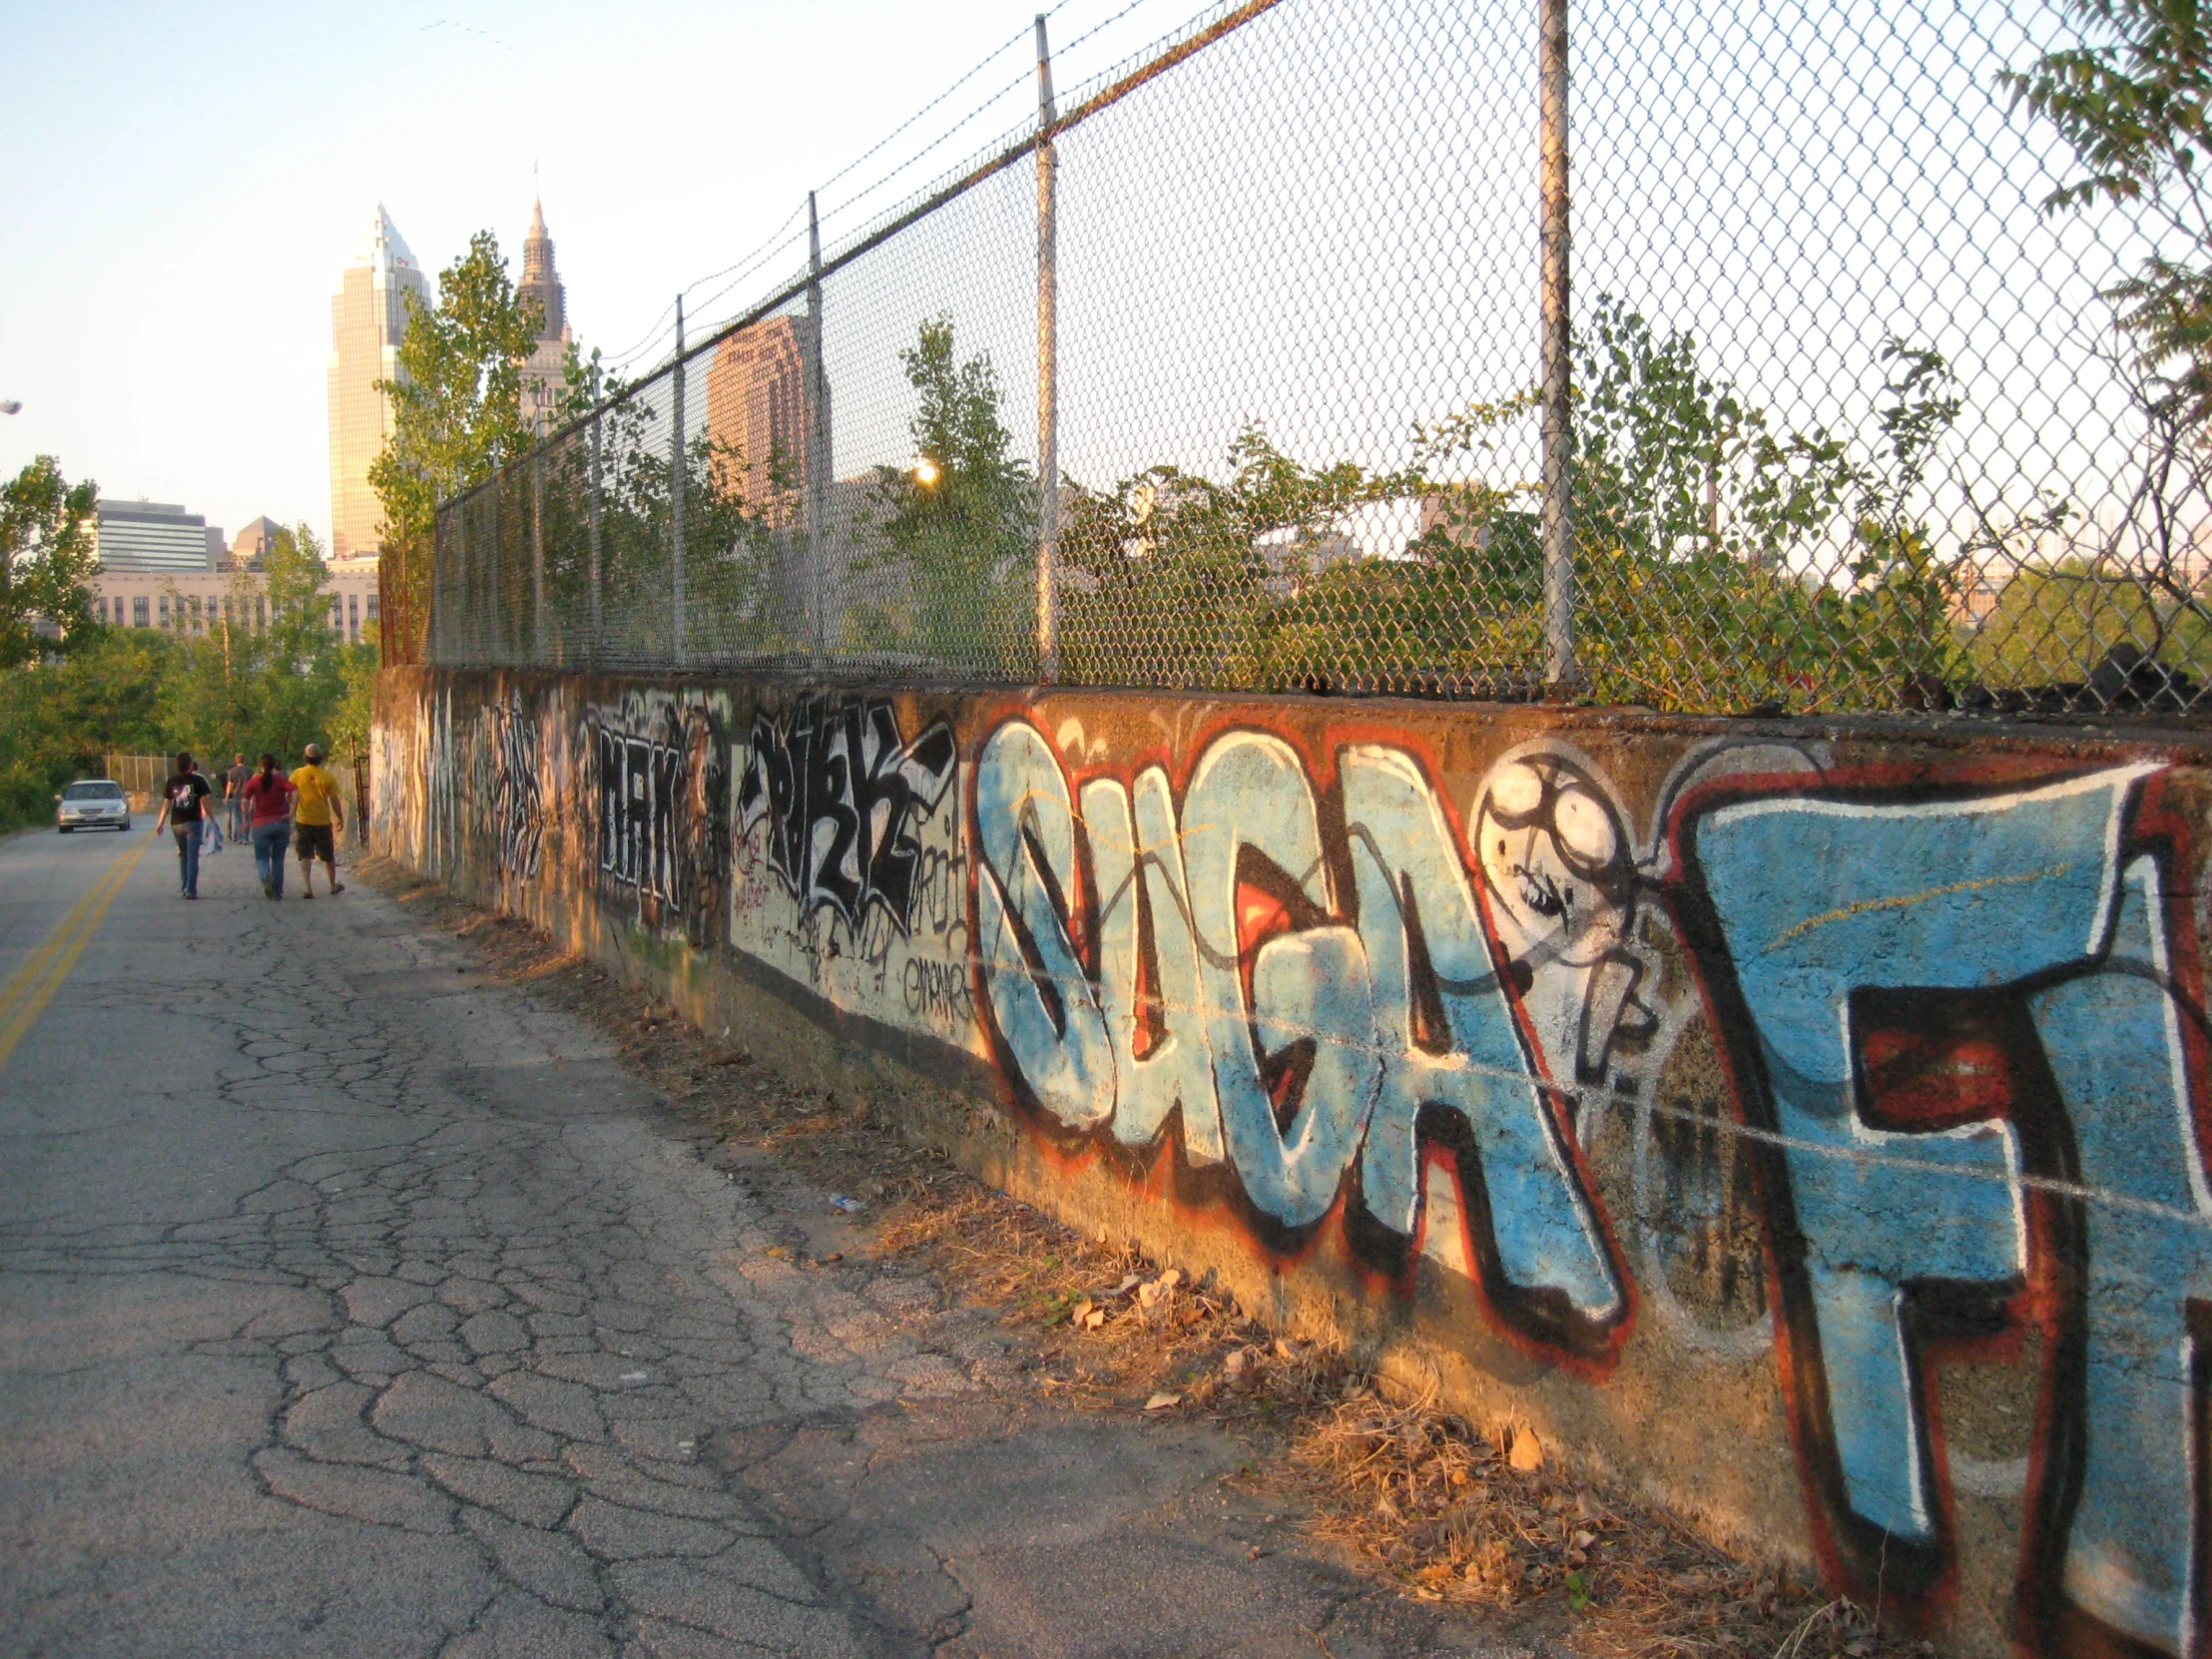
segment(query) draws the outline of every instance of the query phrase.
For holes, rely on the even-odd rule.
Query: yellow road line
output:
[[[4,1019],[12,1005],[42,973],[45,967],[60,950],[78,922],[98,900],[103,889],[122,865],[120,858],[102,877],[75,902],[38,948],[32,951],[0,987],[0,1019]]]
[[[4,1063],[66,979],[99,928],[112,901],[153,842],[151,834],[127,855],[118,857],[109,871],[76,903],[28,961],[16,970],[0,990],[0,1066]]]

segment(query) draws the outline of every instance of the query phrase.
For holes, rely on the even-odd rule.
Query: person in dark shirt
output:
[[[179,753],[175,758],[175,770],[164,786],[164,801],[156,827],[157,831],[167,823],[175,835],[179,853],[182,897],[196,900],[203,816],[203,801],[214,793],[206,778],[197,772],[190,753]]]
[[[255,775],[254,769],[249,767],[243,754],[235,755],[234,766],[224,774],[224,797],[229,809],[231,839],[244,841],[251,832],[252,826],[243,798],[245,788]]]

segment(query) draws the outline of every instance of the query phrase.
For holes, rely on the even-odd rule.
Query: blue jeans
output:
[[[252,833],[253,850],[258,871],[265,885],[278,898],[282,895],[284,875],[284,860],[288,842],[290,827],[286,819],[256,827]]]
[[[202,825],[198,820],[182,825],[172,824],[172,830],[177,843],[180,861],[181,887],[184,892],[196,896],[199,872]]]

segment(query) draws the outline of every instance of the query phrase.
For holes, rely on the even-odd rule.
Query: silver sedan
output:
[[[132,826],[128,799],[121,785],[108,780],[81,780],[73,783],[58,797],[57,824],[59,832],[66,833],[78,829],[110,828],[128,831]]]

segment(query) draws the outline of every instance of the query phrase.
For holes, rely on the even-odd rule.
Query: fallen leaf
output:
[[[1509,1467],[1520,1472],[1531,1472],[1543,1466],[1544,1454],[1540,1440],[1531,1429],[1522,1428],[1515,1431],[1508,1457]]]
[[[1161,1390],[1152,1394],[1145,1403],[1144,1408],[1147,1412],[1168,1409],[1181,1403],[1181,1394]]]
[[[1070,1311],[1069,1317],[1073,1322],[1081,1323],[1085,1321],[1094,1308],[1091,1298],[1085,1297],[1076,1302]]]
[[[1175,1268],[1170,1268],[1161,1275],[1158,1283],[1164,1293],[1171,1291],[1181,1284],[1183,1277],[1182,1270]]]
[[[1578,1530],[1572,1536],[1570,1542],[1572,1547],[1579,1550],[1587,1550],[1596,1540],[1594,1534],[1587,1530]]]
[[[1105,1323],[1106,1317],[1105,1311],[1101,1309],[1094,1309],[1082,1318],[1081,1322],[1084,1329],[1091,1330],[1097,1330]]]
[[[1230,1353],[1223,1362],[1223,1369],[1228,1378],[1235,1379],[1241,1375],[1250,1361],[1250,1351],[1241,1348]]]

